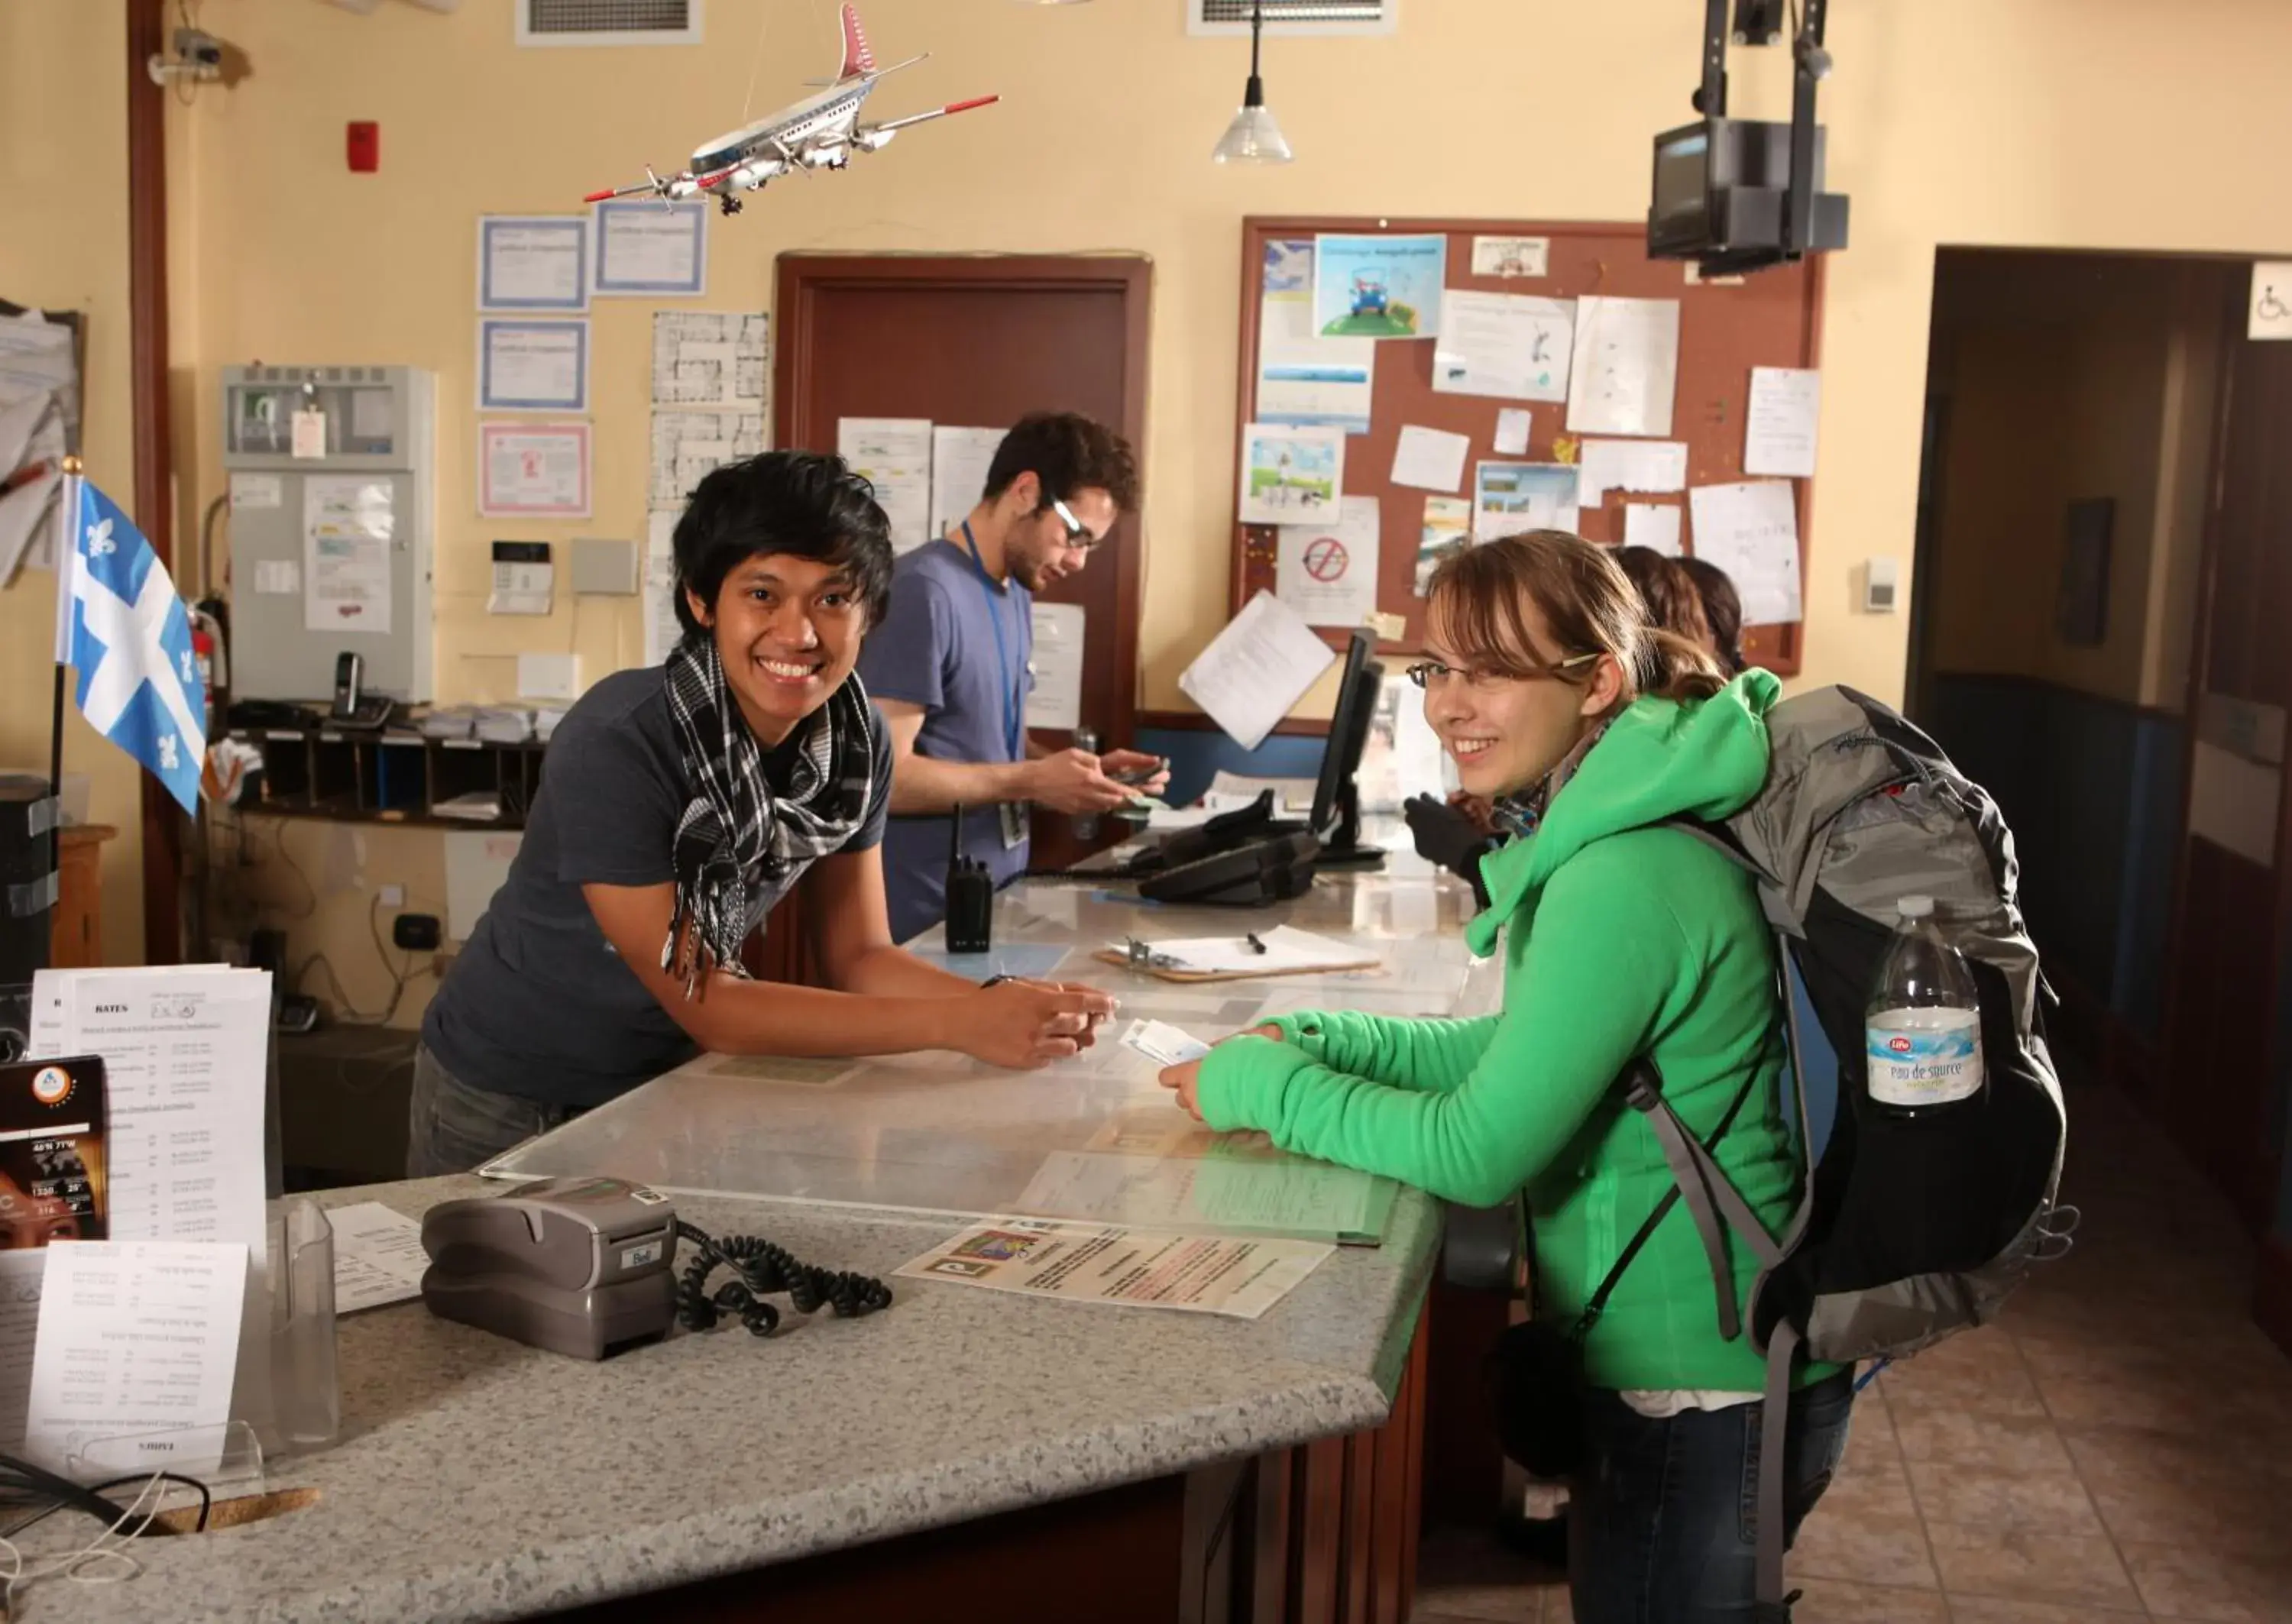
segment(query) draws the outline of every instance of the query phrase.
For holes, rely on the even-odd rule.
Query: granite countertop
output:
[[[591,1365],[432,1318],[417,1301],[343,1319],[338,1338],[343,1436],[333,1450],[273,1463],[271,1488],[316,1487],[316,1504],[239,1529],[134,1546],[143,1573],[122,1584],[41,1580],[22,1597],[28,1617],[44,1620],[385,1621],[504,1620],[658,1588],[1058,1499],[1379,1424],[1389,1411],[1438,1246],[1439,1210],[1421,1192],[1403,1190],[1380,1249],[1343,1249],[1260,1321],[1048,1301],[938,1282],[900,1280],[891,1310],[857,1322],[787,1314],[779,1333],[759,1343],[734,1323]],[[884,1275],[961,1227],[962,1219],[680,1197],[679,1213],[714,1234],[763,1232],[804,1260]],[[414,1216],[439,1200],[489,1187],[463,1177],[327,1193],[326,1205],[374,1199]]]

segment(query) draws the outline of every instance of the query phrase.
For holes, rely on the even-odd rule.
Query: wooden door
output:
[[[785,254],[778,263],[774,445],[834,452],[842,417],[924,418],[942,425],[1000,428],[1035,410],[1085,413],[1122,433],[1143,458],[1150,264],[1140,257],[864,256]],[[1108,748],[1132,744],[1134,728],[1142,526],[1137,516],[1124,516],[1086,569],[1049,588],[1043,601],[1083,605],[1087,617],[1080,716]],[[1095,841],[1078,841],[1068,817],[1036,810],[1031,822],[1032,861],[1037,869],[1061,869],[1120,833],[1105,821]],[[1037,730],[1036,738],[1054,748],[1071,743],[1069,735]]]
[[[2197,636],[2188,800],[2172,946],[2166,1065],[2157,1112],[2255,1230],[2264,1228],[2274,1205],[2278,1170],[2268,1114],[2273,1074],[2285,1057],[2277,994],[2288,929],[2292,929],[2292,888],[2285,884],[2288,817],[2286,720],[2292,708],[2292,345],[2245,341],[2241,284],[2237,287]]]

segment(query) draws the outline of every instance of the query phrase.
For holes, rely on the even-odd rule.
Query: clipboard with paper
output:
[[[1191,938],[1151,942],[1133,938],[1096,953],[1101,961],[1137,969],[1167,982],[1204,983],[1301,975],[1338,974],[1382,969],[1382,960],[1355,946],[1284,926],[1235,937]]]

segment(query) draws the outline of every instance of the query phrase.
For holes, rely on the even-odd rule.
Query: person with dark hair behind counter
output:
[[[997,978],[984,987],[927,965],[892,945],[879,848],[888,811],[892,753],[884,724],[853,669],[865,634],[885,616],[893,560],[885,517],[867,482],[835,456],[780,451],[725,466],[702,478],[674,534],[681,640],[663,666],[613,673],[587,690],[558,727],[512,871],[424,1015],[410,1108],[409,1177],[465,1170],[705,1051],[802,1057],[861,1056],[948,1048],[1007,1068],[1036,1067],[1085,1046],[1113,1001],[1095,991]],[[776,903],[801,885],[812,909],[827,990],[750,980],[740,953]]]

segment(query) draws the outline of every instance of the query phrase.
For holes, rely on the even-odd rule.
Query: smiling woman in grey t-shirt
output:
[[[1003,1066],[1030,1067],[1077,1051],[1112,1001],[1085,989],[1006,981],[982,987],[927,965],[892,945],[879,848],[889,802],[891,754],[884,724],[853,670],[866,631],[883,618],[892,564],[887,522],[866,482],[834,456],[785,451],[721,468],[703,478],[674,535],[682,639],[663,667],[618,673],[593,687],[555,730],[519,856],[424,1017],[413,1092],[408,1174],[462,1171],[703,1051],[819,1057],[952,1049]],[[819,961],[830,990],[754,981],[740,966],[741,946],[779,899],[801,885],[819,923]]]

